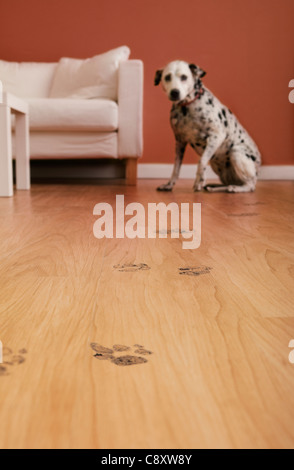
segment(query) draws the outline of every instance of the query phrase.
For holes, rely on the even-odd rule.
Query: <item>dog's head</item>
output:
[[[155,76],[154,84],[158,86],[161,81],[164,90],[167,94],[169,99],[175,102],[183,100],[188,95],[201,89],[202,84],[201,80],[205,75],[207,73],[195,64],[189,64],[183,61],[172,61],[163,69],[157,70]]]

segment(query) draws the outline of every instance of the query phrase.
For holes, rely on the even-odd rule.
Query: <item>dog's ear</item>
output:
[[[163,70],[164,69],[159,69],[161,70],[157,70],[155,76],[154,80],[154,84],[155,86],[159,85],[159,84],[161,81]]]
[[[203,78],[206,74],[206,72],[198,66],[194,64],[189,64],[189,67],[192,73],[195,78]]]

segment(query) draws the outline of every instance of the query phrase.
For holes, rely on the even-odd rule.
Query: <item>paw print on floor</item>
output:
[[[246,203],[243,205],[248,206],[262,205],[266,205],[268,203],[264,202],[258,201],[260,202]]]
[[[152,354],[152,352],[146,349],[142,345],[136,344],[131,347],[123,345],[117,344],[113,345],[111,349],[94,342],[89,345],[95,352],[93,357],[99,360],[108,360],[116,365],[121,366],[126,366],[145,363],[148,362],[146,358],[141,356],[148,356]],[[129,351],[129,354],[119,354],[121,353],[125,353]]]
[[[191,231],[183,230],[179,228],[174,228],[176,229],[170,229],[164,230],[166,229],[158,230],[154,233],[161,235],[172,235],[174,232],[177,235],[185,233],[189,233],[190,236],[195,231]],[[177,236],[176,238],[178,238]]]
[[[178,268],[179,272],[180,275],[195,276],[199,276],[205,274],[209,274],[212,269],[211,267],[205,266],[197,266],[199,267],[194,267]]]
[[[260,214],[258,213],[228,213],[227,216],[232,217],[246,217],[257,216]]]
[[[25,362],[25,358],[24,356],[27,352],[28,351],[24,348],[20,349],[17,354],[14,354],[12,350],[8,347],[4,347],[2,353],[3,358],[3,362],[0,365],[0,376],[8,376],[12,370],[12,366],[19,365]]]
[[[118,264],[113,266],[114,269],[119,271],[122,272],[133,272],[140,271],[149,270],[151,269],[148,265],[144,263],[134,264],[128,263],[124,263],[126,264]]]

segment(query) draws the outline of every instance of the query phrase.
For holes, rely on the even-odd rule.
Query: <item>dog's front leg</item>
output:
[[[176,153],[174,166],[172,175],[168,183],[162,185],[157,188],[158,191],[170,191],[172,190],[175,183],[178,178],[186,146],[186,143],[180,142],[181,141],[176,141]]]
[[[194,182],[193,189],[195,191],[201,191],[205,185],[206,178],[205,174],[208,163],[223,141],[225,136],[219,135],[213,135],[207,140],[207,144],[205,149],[199,161],[197,169],[196,178]]]

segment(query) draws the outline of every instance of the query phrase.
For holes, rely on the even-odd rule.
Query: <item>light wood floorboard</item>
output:
[[[0,365],[0,448],[294,448],[294,365],[289,362],[289,341],[294,338],[294,239],[293,234],[294,182],[260,182],[254,194],[192,193],[192,181],[180,180],[172,193],[161,194],[154,191],[159,182],[139,180],[136,188],[119,185],[33,185],[31,191],[16,191],[14,198],[0,198],[0,341],[14,352],[3,357],[6,364]],[[125,203],[140,202],[147,208],[147,202],[200,202],[202,206],[202,243],[198,250],[182,250],[182,239],[105,239],[97,240],[93,234],[93,206],[100,201],[115,204],[115,194],[125,194]],[[130,346],[130,351],[113,353],[116,358],[126,355],[145,358],[148,362],[127,366],[119,366],[109,360],[96,360],[90,342],[109,348],[118,345]],[[180,268],[195,268],[199,275],[185,275]],[[139,347],[140,344],[153,353],[149,355],[134,353]]]

